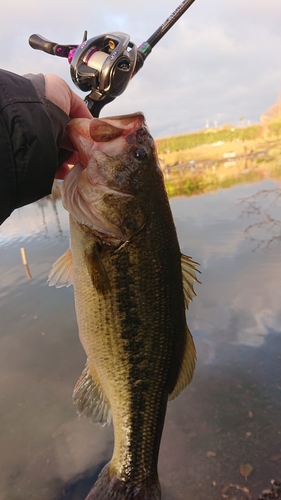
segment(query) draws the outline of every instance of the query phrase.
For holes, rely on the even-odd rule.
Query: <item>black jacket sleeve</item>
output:
[[[59,164],[59,155],[60,145],[65,127],[69,119],[63,111],[44,97],[35,87],[31,80],[0,69],[0,224],[9,216],[14,209],[30,203],[43,197],[51,192],[54,176]],[[39,75],[39,87],[42,86],[43,75]]]

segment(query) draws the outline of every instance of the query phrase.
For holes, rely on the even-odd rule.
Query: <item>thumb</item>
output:
[[[69,114],[70,118],[87,118],[92,119],[93,117],[87,107],[85,103],[78,95],[71,91],[71,95],[70,110]]]

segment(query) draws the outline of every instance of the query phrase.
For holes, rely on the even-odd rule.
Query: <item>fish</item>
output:
[[[87,357],[85,368],[74,389],[73,400],[80,415],[84,415],[103,425],[114,422],[114,447],[111,460],[101,471],[86,500],[159,500],[161,496],[157,465],[161,438],[168,400],[175,398],[192,380],[196,359],[196,349],[186,321],[186,308],[196,294],[194,288],[199,264],[181,252],[154,141],[150,134],[143,114],[139,113],[115,117],[71,120],[67,128],[67,133],[79,156],[79,161],[67,175],[62,185],[62,203],[69,213],[70,235],[70,247],[54,264],[49,276],[49,285],[59,287],[73,284],[75,306],[80,339]]]

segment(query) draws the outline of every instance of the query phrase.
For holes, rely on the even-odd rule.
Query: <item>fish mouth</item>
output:
[[[94,141],[104,143],[113,141],[120,137],[126,137],[142,127],[145,122],[145,118],[141,111],[133,114],[121,116],[113,117],[109,117],[101,119],[94,118],[90,122],[90,136]]]
[[[132,206],[134,196],[115,181],[112,174],[115,161],[120,162],[120,158],[131,144],[133,136],[144,127],[145,119],[142,113],[136,113],[131,115],[101,119],[96,118],[90,119],[72,119],[67,128],[68,135],[78,153],[80,161],[73,167],[64,180],[62,188],[62,201],[64,206],[79,223],[85,225],[101,234],[115,238],[122,242],[127,240],[122,214],[118,212],[120,205],[124,212],[126,207]]]
[[[127,142],[127,137],[131,135],[145,125],[145,119],[143,114],[139,112],[133,114],[116,117],[87,119],[83,118],[77,118],[70,121],[67,127],[67,134],[73,144],[74,149],[78,151],[79,159],[84,168],[86,168],[95,150],[102,151],[111,157],[117,156],[123,152]]]

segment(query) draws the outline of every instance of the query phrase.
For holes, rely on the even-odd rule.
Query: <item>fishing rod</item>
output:
[[[62,45],[46,39],[40,35],[34,34],[29,37],[29,44],[34,49],[43,51],[52,55],[67,58],[70,65],[70,71],[72,80],[79,89],[86,92],[90,92],[85,101],[92,115],[97,118],[102,108],[107,104],[123,93],[132,77],[141,69],[146,59],[154,47],[192,4],[196,0],[184,0],[157,30],[144,42],[138,47],[130,40],[130,36],[121,32],[115,32],[101,35],[88,39],[85,30],[81,45]]]

